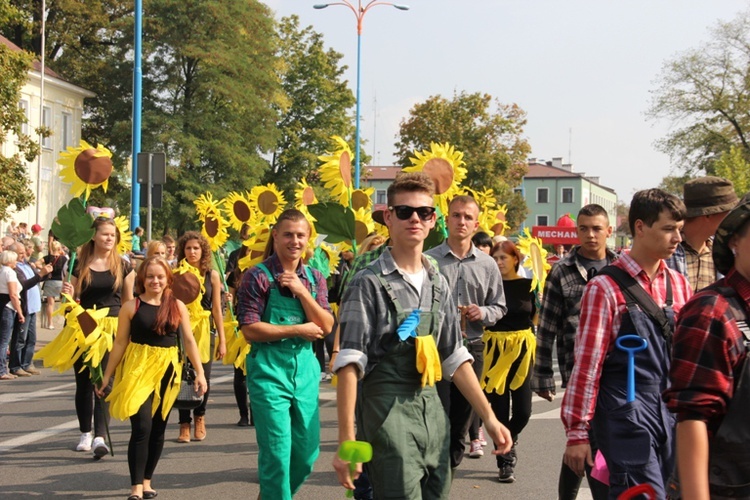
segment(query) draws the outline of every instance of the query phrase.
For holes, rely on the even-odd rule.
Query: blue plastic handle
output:
[[[416,330],[420,322],[421,316],[421,310],[415,308],[410,314],[397,328],[397,333],[399,337],[402,342],[406,340],[410,337],[416,337]]]
[[[631,402],[635,400],[635,362],[634,357],[636,353],[646,349],[648,346],[648,341],[644,338],[637,335],[626,335],[616,338],[616,347],[621,350],[627,353],[628,357],[627,388],[627,402]],[[626,343],[631,343],[631,345],[626,345]]]

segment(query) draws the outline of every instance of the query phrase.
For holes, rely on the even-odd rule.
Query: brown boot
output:
[[[205,417],[203,416],[195,416],[195,420],[194,439],[198,441],[204,440],[206,436]]]
[[[189,443],[191,439],[190,436],[190,427],[191,427],[190,423],[180,423],[180,432],[178,437],[177,442],[184,443]]]

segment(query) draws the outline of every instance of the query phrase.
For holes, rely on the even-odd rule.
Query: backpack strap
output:
[[[650,317],[658,324],[668,345],[671,346],[671,342],[673,333],[673,326],[664,311],[654,300],[637,282],[637,281],[624,270],[616,266],[610,265],[603,268],[598,274],[608,276],[614,280],[621,290],[626,300],[626,305],[631,306],[636,304]],[[673,303],[671,280],[667,271],[666,280],[666,286],[667,292],[666,303],[666,307],[670,307]]]

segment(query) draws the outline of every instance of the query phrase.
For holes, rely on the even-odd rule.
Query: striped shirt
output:
[[[575,364],[562,402],[561,415],[569,445],[588,443],[588,430],[595,411],[601,373],[608,353],[614,349],[622,318],[627,311],[623,294],[618,285],[609,276],[596,276],[590,281],[585,290],[581,304],[581,315],[575,343]],[[692,291],[685,277],[676,271],[667,268],[663,261],[659,262],[659,267],[652,281],[638,263],[628,254],[623,254],[613,265],[621,268],[634,278],[648,293],[660,307],[664,307],[666,300],[666,276],[669,272],[673,293],[673,309],[676,315],[692,295]]]

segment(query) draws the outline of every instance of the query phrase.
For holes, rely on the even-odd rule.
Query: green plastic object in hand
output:
[[[349,462],[350,472],[350,477],[353,477],[358,463],[364,463],[369,462],[372,458],[373,453],[371,444],[364,441],[351,441],[345,441],[340,445],[338,453],[340,459]],[[353,490],[347,490],[346,497],[351,499],[353,496]]]

